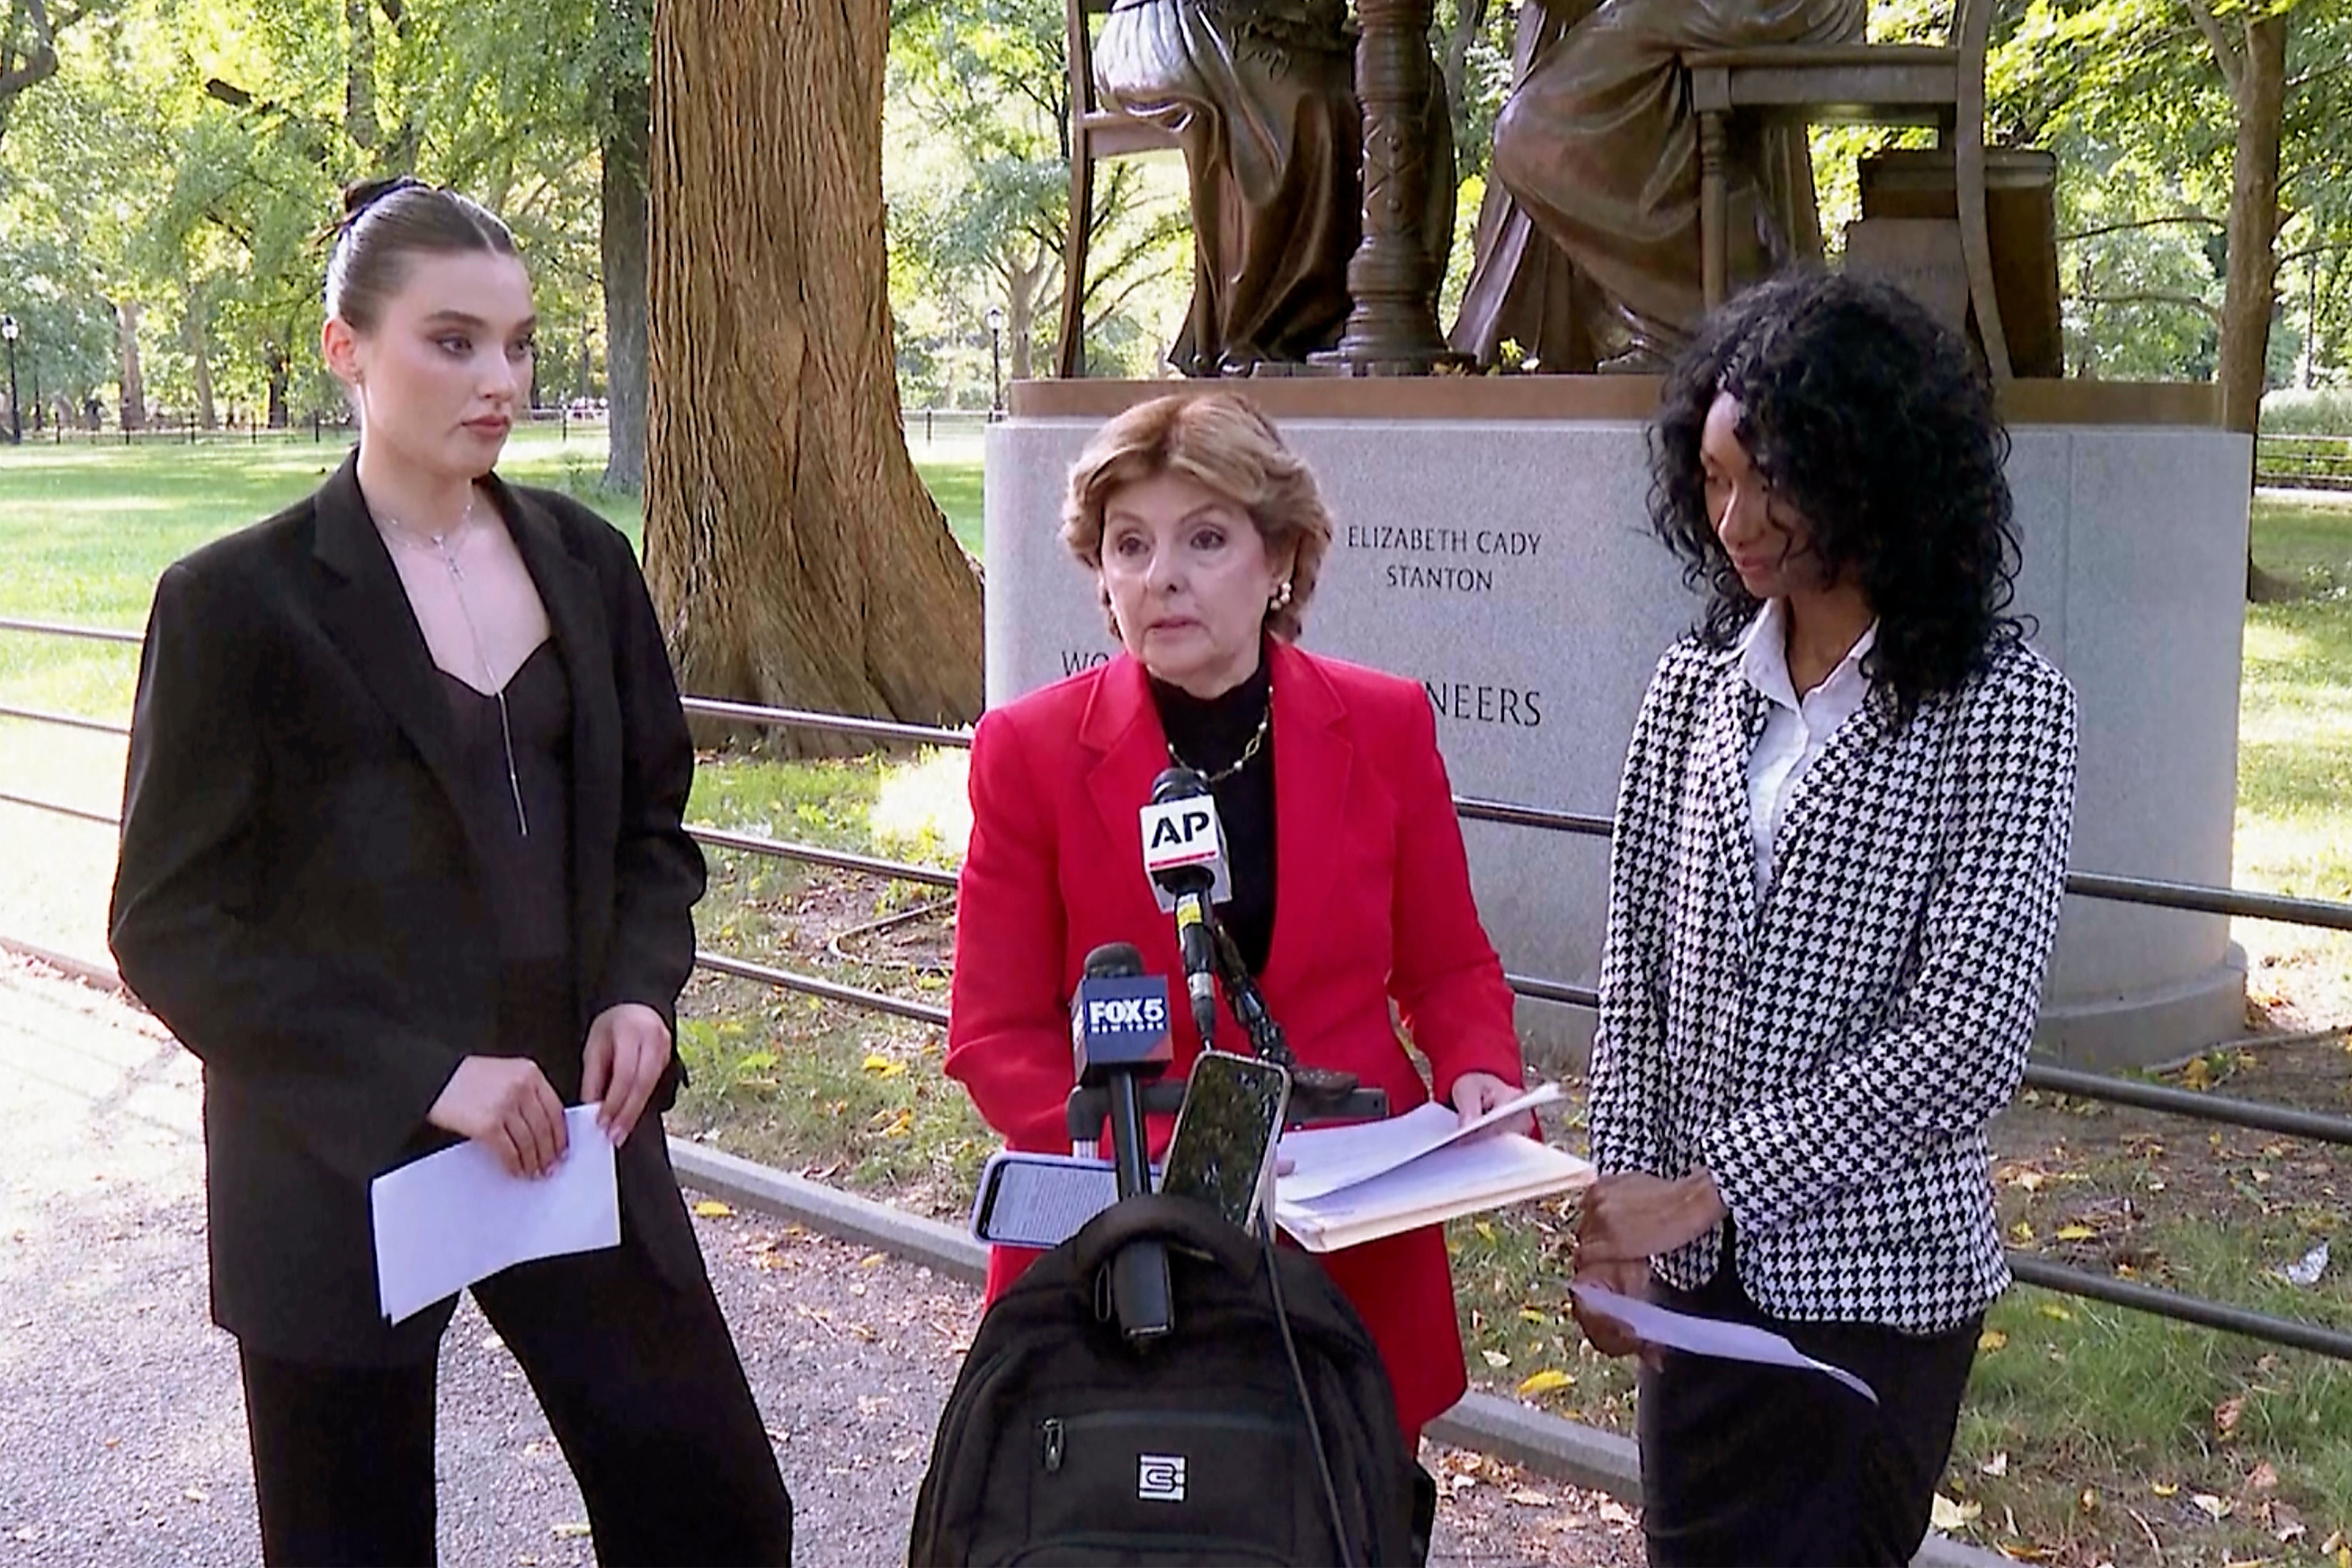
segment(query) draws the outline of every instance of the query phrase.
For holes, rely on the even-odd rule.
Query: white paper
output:
[[[1401,1117],[1374,1122],[1293,1132],[1281,1138],[1277,1148],[1292,1164],[1278,1180],[1282,1197],[1303,1202],[1361,1183],[1560,1097],[1558,1084],[1543,1084],[1467,1123],[1451,1107],[1431,1102]]]
[[[1596,1174],[1589,1162],[1516,1133],[1489,1130],[1479,1135],[1454,1142],[1370,1178],[1318,1197],[1299,1198],[1286,1176],[1276,1178],[1276,1219],[1282,1228],[1310,1251],[1328,1251],[1467,1214],[1590,1185]]]
[[[1649,1301],[1632,1299],[1592,1283],[1573,1285],[1573,1294],[1588,1310],[1619,1322],[1646,1344],[1724,1359],[1815,1371],[1833,1378],[1875,1404],[1878,1397],[1866,1382],[1847,1370],[1805,1355],[1782,1336],[1761,1328],[1680,1313]]]
[[[566,1111],[569,1148],[549,1174],[537,1178],[509,1176],[488,1149],[470,1140],[377,1176],[370,1186],[382,1312],[394,1323],[484,1278],[522,1261],[616,1246],[621,1237],[614,1147],[596,1123],[597,1107],[584,1104]]]

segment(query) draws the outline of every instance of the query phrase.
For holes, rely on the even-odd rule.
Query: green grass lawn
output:
[[[156,578],[169,562],[210,539],[266,517],[310,493],[345,453],[332,433],[320,444],[301,434],[251,442],[27,444],[0,452],[0,617],[139,631]],[[71,953],[102,954],[105,889],[110,877],[111,841],[107,829],[0,806],[0,931]],[[119,721],[127,717],[137,670],[135,647],[0,632],[0,704]],[[0,718],[0,791],[110,811],[120,805],[122,743],[116,738]],[[594,507],[635,540],[642,537],[639,500],[601,487],[605,449],[601,429],[539,427],[519,431],[499,470],[510,481],[565,490]],[[911,450],[961,541],[976,551],[981,531],[980,438],[976,427],[942,425],[931,441],[916,436]],[[722,768],[707,775],[706,791],[727,789]]]
[[[2352,1368],[2022,1289],[1995,1308],[1947,1490],[1971,1538],[2067,1563],[2147,1561],[2152,1537],[2177,1561],[2336,1562],[2327,1532],[2352,1526]],[[938,1031],[705,976],[688,994],[679,1047],[696,1074],[673,1129],[935,1214],[960,1214],[991,1137],[939,1069]],[[2311,589],[2305,600],[2248,612],[2236,860],[2241,885],[2352,899],[2352,498],[2263,495],[2254,507],[2255,551],[2265,565]],[[137,628],[155,574],[174,556],[304,494],[341,454],[304,440],[276,446],[0,448],[0,615]],[[712,856],[712,890],[699,915],[706,946],[915,998],[941,1000],[947,912],[938,892],[729,852]],[[1533,1205],[1508,1216],[1455,1225],[1449,1234],[1474,1375],[1507,1392],[1523,1385],[1546,1407],[1622,1429],[1632,1410],[1626,1369],[1591,1354],[1561,1310],[1572,1211]],[[789,764],[747,757],[710,758],[699,775],[692,815],[713,825],[951,866],[959,850],[960,753],[925,758]],[[2170,1286],[2352,1327],[2344,1254],[2326,1289],[2304,1293],[2264,1282],[2262,1269],[2315,1227],[2340,1224],[2341,1203],[2323,1214],[2257,1207],[2159,1228],[2148,1239]],[[0,807],[0,931],[95,955],[112,848],[110,832]],[[0,634],[0,702],[120,718],[129,698],[134,651]],[[0,720],[0,789],[111,808],[120,790],[121,741]],[[2241,924],[2238,935],[2257,959],[2256,989],[2338,1018],[2352,1010],[2352,939]],[[635,535],[641,525],[633,500],[597,493],[601,443],[531,431],[518,439],[502,473],[580,494]],[[975,433],[945,430],[912,450],[960,538],[979,545],[981,464]],[[2126,1193],[2144,1176],[2112,1162],[2078,1175]]]

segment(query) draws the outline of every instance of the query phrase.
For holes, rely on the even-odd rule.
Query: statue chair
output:
[[[1701,125],[1701,235],[1704,298],[1708,309],[1721,303],[1727,290],[1729,239],[1726,172],[1729,118],[1736,113],[1784,116],[1804,124],[1843,123],[1933,127],[1953,156],[1959,242],[1979,337],[1996,386],[2011,381],[2011,364],[1995,293],[1986,201],[1985,65],[1995,0],[1955,0],[1956,14],[1947,47],[1861,44],[1832,47],[1767,47],[1685,53],[1682,57]]]
[[[1094,162],[1098,159],[1181,148],[1177,134],[1156,124],[1099,105],[1095,82],[1091,19],[1111,10],[1111,0],[1066,0],[1066,50],[1070,114],[1069,165],[1070,183],[1056,373],[1066,379],[1085,374],[1084,336],[1087,264],[1093,221]]]

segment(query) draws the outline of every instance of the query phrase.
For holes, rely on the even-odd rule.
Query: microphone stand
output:
[[[1303,1125],[1324,1121],[1384,1120],[1389,1111],[1385,1090],[1360,1088],[1359,1075],[1346,1071],[1299,1064],[1230,933],[1219,923],[1209,924],[1219,980],[1257,1056],[1284,1068],[1291,1077],[1291,1122]]]

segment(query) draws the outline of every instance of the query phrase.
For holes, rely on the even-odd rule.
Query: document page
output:
[[[1833,1378],[1875,1404],[1877,1396],[1865,1381],[1847,1370],[1803,1354],[1784,1337],[1758,1327],[1680,1313],[1652,1302],[1632,1299],[1597,1285],[1579,1283],[1572,1288],[1577,1300],[1590,1311],[1620,1322],[1647,1344],[1718,1358],[1815,1371]]]
[[[569,1143],[565,1155],[547,1176],[535,1178],[509,1176],[488,1149],[470,1140],[377,1176],[370,1186],[382,1312],[394,1323],[480,1280],[521,1261],[617,1246],[620,1239],[614,1149],[596,1123],[597,1107],[584,1104],[566,1111]]]
[[[1310,1251],[1336,1250],[1406,1229],[1590,1185],[1594,1172],[1588,1162],[1519,1134],[1491,1129],[1479,1135],[1450,1142],[1435,1151],[1364,1181],[1314,1198],[1297,1198],[1286,1176],[1276,1181],[1276,1218],[1282,1228]]]
[[[1558,1084],[1543,1084],[1465,1124],[1452,1107],[1431,1102],[1402,1116],[1351,1125],[1302,1130],[1286,1134],[1277,1146],[1291,1166],[1279,1178],[1278,1191],[1284,1198],[1303,1203],[1367,1180],[1559,1098]]]

